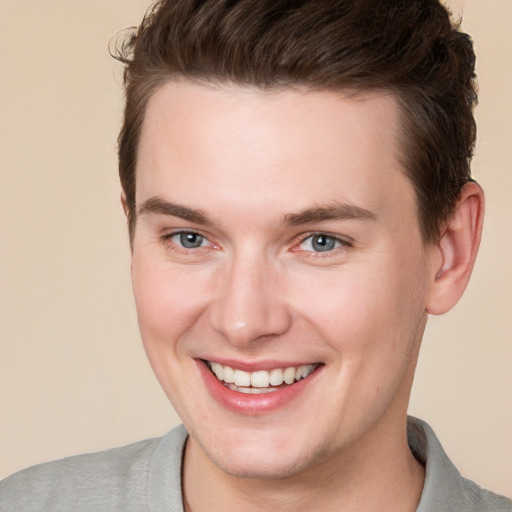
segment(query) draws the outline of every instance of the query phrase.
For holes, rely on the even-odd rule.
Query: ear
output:
[[[475,182],[469,182],[463,188],[452,214],[444,226],[441,237],[436,246],[441,262],[433,279],[427,299],[427,312],[436,315],[442,314],[450,310],[460,299],[468,283],[473,268],[481,238],[484,212],[484,196],[482,188]]]
[[[126,195],[124,191],[125,190],[122,190],[120,196],[120,200],[123,211],[126,218],[128,219],[129,213],[128,205],[127,204]]]

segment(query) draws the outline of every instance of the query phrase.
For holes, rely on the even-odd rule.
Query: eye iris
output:
[[[203,237],[196,233],[180,233],[180,242],[183,247],[188,248],[195,248],[200,247],[203,241]]]
[[[335,248],[335,239],[329,236],[325,235],[315,235],[312,240],[312,246],[314,250],[318,252],[322,252],[329,251]]]

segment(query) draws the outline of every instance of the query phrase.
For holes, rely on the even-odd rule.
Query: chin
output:
[[[316,461],[322,458],[323,451],[320,446],[316,451],[313,446],[304,446],[303,442],[293,436],[271,435],[257,431],[250,432],[246,431],[243,436],[227,435],[222,439],[218,439],[207,446],[202,443],[198,443],[202,450],[209,460],[225,473],[235,478],[273,480],[291,477],[305,471],[309,467]]]
[[[302,459],[295,454],[290,458],[280,456],[278,460],[273,456],[265,457],[258,453],[258,456],[230,454],[230,457],[222,457],[222,460],[210,459],[224,472],[233,477],[246,479],[269,480],[276,480],[294,476],[304,471],[308,465],[306,460]]]

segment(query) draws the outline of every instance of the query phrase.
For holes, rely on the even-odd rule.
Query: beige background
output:
[[[83,451],[96,450],[163,433],[178,421],[153,376],[140,345],[129,281],[129,252],[124,223],[118,201],[119,191],[116,173],[115,143],[121,112],[120,67],[108,57],[107,42],[119,29],[138,23],[147,5],[147,1],[4,0],[0,4],[0,475],[4,476],[27,465]],[[431,422],[451,457],[464,474],[493,489],[512,496],[512,199],[512,128],[512,72],[512,0],[460,0],[452,3],[456,12],[464,11],[464,26],[476,39],[482,101],[478,110],[479,138],[474,174],[487,191],[488,209],[485,237],[472,283],[465,297],[449,316],[432,319],[423,346],[410,411]]]

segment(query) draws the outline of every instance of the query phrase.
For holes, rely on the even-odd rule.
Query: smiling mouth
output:
[[[308,364],[295,367],[276,368],[269,371],[263,370],[252,372],[248,372],[215,362],[211,361],[205,361],[207,365],[220,382],[233,391],[249,394],[257,394],[270,393],[292,385],[297,382],[310,376],[321,364]]]

